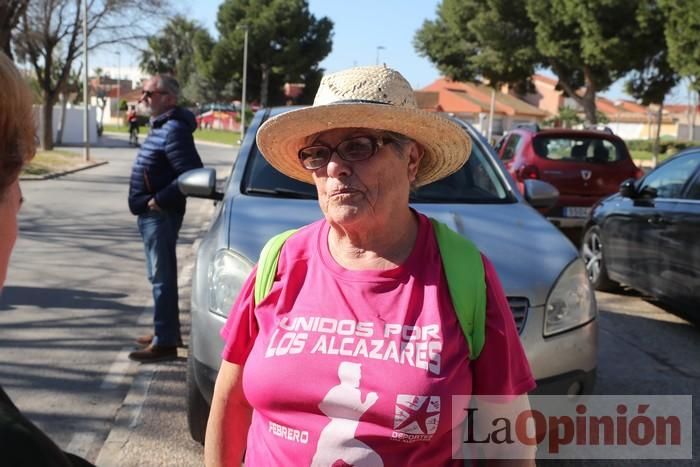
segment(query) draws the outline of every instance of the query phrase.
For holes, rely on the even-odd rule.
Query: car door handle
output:
[[[659,215],[650,216],[647,220],[648,223],[652,225],[667,225],[671,223],[668,220],[663,217]]]

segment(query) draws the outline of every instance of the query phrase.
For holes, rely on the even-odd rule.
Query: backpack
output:
[[[450,294],[458,319],[469,348],[469,359],[474,360],[479,356],[484,344],[485,335],[486,289],[483,264],[480,252],[472,242],[455,232],[446,225],[431,218],[431,222],[435,233]],[[281,250],[286,240],[298,230],[292,228],[273,237],[266,243],[261,252],[256,273],[254,292],[255,305],[259,303],[269,294],[275,279]]]

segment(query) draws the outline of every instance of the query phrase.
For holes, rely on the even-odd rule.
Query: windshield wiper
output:
[[[281,188],[272,189],[264,188],[252,188],[250,187],[246,189],[246,194],[265,194],[270,195],[281,196],[289,198],[302,199],[316,199],[316,196],[311,194],[307,192],[303,192],[289,189]]]

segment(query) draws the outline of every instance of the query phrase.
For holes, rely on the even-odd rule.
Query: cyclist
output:
[[[139,129],[138,118],[135,107],[134,105],[131,105],[129,110],[127,114],[127,119],[129,126],[129,144],[134,146],[138,146],[138,137]]]

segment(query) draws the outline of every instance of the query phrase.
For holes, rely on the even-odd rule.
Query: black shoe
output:
[[[147,363],[171,360],[177,359],[177,346],[158,346],[150,345],[142,350],[132,352],[128,355],[129,359],[143,363]]]
[[[134,340],[140,345],[143,346],[147,346],[151,344],[153,340],[154,336],[153,334],[149,334],[138,337]],[[185,348],[183,347],[185,347],[183,343],[181,336],[177,341],[177,347]]]

